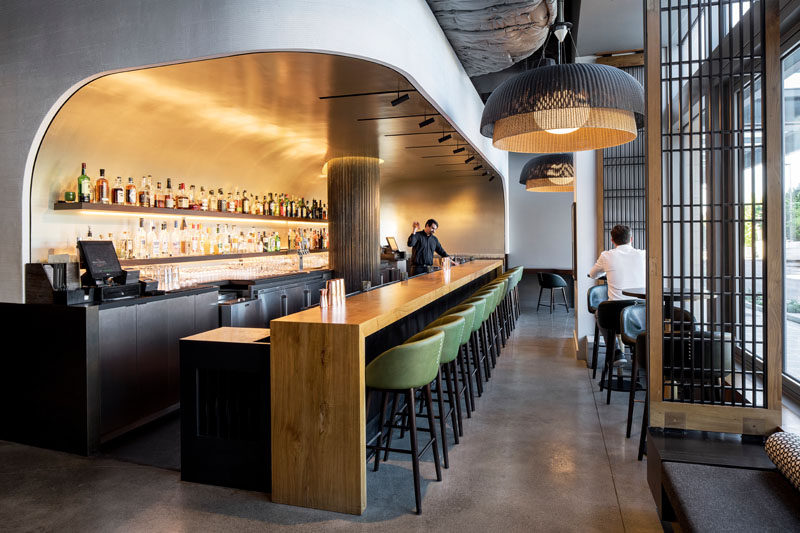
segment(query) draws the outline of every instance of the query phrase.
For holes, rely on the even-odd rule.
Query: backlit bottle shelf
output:
[[[121,217],[138,217],[204,220],[213,220],[219,222],[228,221],[232,223],[278,223],[289,226],[294,224],[311,225],[328,225],[328,220],[260,215],[214,211],[206,211],[183,209],[173,209],[153,207],[147,207],[113,204],[105,204],[74,202],[58,202],[54,204],[54,211],[75,211],[83,214],[94,215],[105,215]]]
[[[292,255],[297,253],[297,249],[284,249],[280,251],[236,254],[202,255],[188,256],[163,257],[143,259],[128,259],[120,260],[121,267],[132,266],[139,266],[163,264],[183,263],[226,260],[264,257],[284,255]],[[328,249],[318,249],[314,250],[310,250],[310,253],[321,253],[328,252]]]

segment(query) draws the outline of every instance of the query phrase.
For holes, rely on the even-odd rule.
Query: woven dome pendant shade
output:
[[[524,165],[520,174],[520,183],[526,186],[526,190],[534,192],[574,192],[574,173],[573,154],[569,153],[550,154],[534,157]]]
[[[490,96],[484,109],[481,122],[481,134],[492,138],[494,147],[504,150],[528,153],[547,153],[570,152],[605,148],[629,142],[636,138],[638,129],[644,125],[644,92],[637,80],[622,70],[602,64],[563,64],[541,67],[525,72],[501,84]]]

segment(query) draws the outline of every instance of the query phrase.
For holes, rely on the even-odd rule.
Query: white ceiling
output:
[[[580,13],[577,46],[579,56],[593,55],[599,52],[638,49],[643,47],[643,0],[582,0]]]

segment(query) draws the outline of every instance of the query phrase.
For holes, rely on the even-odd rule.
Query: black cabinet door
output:
[[[218,328],[219,324],[218,291],[199,294],[194,297],[195,313],[195,333],[202,332]]]
[[[292,314],[301,310],[303,306],[303,301],[305,284],[302,284],[288,287],[286,287],[283,292],[288,297],[288,314]]]
[[[195,296],[183,296],[167,300],[168,346],[168,391],[167,400],[169,405],[179,402],[180,365],[179,352],[179,339],[196,333],[195,318]]]
[[[261,310],[264,327],[269,328],[270,320],[281,316],[281,291],[277,290],[265,290],[260,292],[258,297],[261,304]]]
[[[140,400],[145,416],[153,414],[169,406],[169,366],[168,306],[169,300],[161,300],[137,305],[137,361],[139,369],[140,383]]]
[[[142,414],[139,398],[139,374],[137,362],[137,350],[136,305],[102,310],[99,313],[99,350],[100,372],[100,435],[106,435],[138,420]]]

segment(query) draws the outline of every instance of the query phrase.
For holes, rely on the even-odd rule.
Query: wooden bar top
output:
[[[259,341],[266,342],[262,340],[270,336],[270,329],[260,328],[226,327],[219,328],[203,332],[190,336],[182,338],[181,340],[192,341],[211,342],[234,343],[255,343]]]
[[[359,326],[362,335],[367,336],[408,315],[448,293],[501,266],[502,260],[477,260],[451,267],[448,275],[442,270],[436,271],[401,282],[391,284],[348,297],[344,305],[323,308],[317,307],[272,320],[272,322],[338,324]]]

